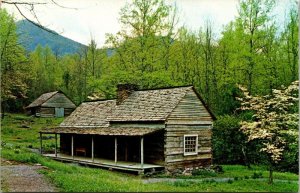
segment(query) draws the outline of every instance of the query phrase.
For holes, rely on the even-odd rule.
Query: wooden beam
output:
[[[126,139],[125,146],[125,161],[128,161],[128,142]]]
[[[140,143],[141,147],[140,145],[141,149],[141,166],[143,169],[144,161],[144,139],[145,138],[141,137],[141,145]]]
[[[42,133],[40,133],[40,154],[42,154]]]
[[[91,152],[92,156],[92,162],[94,162],[94,136],[92,134],[92,147],[91,151],[93,152]]]
[[[117,164],[117,137],[115,137],[115,164]]]
[[[55,134],[55,157],[57,157],[57,134]]]
[[[73,160],[74,158],[74,137],[75,136],[71,135],[71,153]]]

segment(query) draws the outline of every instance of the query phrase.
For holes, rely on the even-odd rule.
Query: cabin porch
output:
[[[83,165],[87,165],[92,166],[109,169],[112,170],[119,170],[133,172],[137,172],[138,174],[142,174],[150,172],[160,171],[164,169],[164,166],[160,165],[150,164],[142,164],[137,162],[133,162],[119,161],[116,163],[112,160],[100,158],[95,158],[93,159],[89,157],[79,156],[73,156],[66,154],[60,153],[56,153],[58,154],[43,154],[43,156],[51,158],[58,161],[67,162],[77,163]]]
[[[42,155],[56,160],[68,162],[74,162],[79,164],[99,167],[118,170],[137,172],[138,174],[149,172],[159,171],[164,169],[164,131],[158,131],[150,134],[139,136],[126,136],[122,135],[118,136],[96,135],[86,134],[62,133],[54,133],[55,137],[55,151],[43,151],[42,132],[40,133],[41,143],[41,153]],[[48,131],[47,134],[51,134]]]

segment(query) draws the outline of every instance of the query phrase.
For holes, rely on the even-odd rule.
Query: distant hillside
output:
[[[17,32],[19,35],[19,42],[24,46],[26,50],[31,51],[35,50],[36,46],[39,44],[43,46],[47,45],[51,48],[53,52],[59,55],[72,54],[77,52],[81,47],[85,47],[86,46],[82,44],[58,34],[54,34],[44,30],[34,25],[26,20],[21,20],[16,23],[17,27]]]

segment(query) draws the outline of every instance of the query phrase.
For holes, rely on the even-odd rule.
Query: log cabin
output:
[[[121,170],[134,171],[141,173],[158,170],[162,169],[168,173],[180,173],[212,165],[212,149],[211,145],[212,127],[213,121],[215,117],[204,102],[193,86],[146,90],[138,90],[137,86],[129,84],[118,85],[117,92],[117,99],[89,102],[82,103],[79,107],[56,128],[45,128],[40,131],[41,145],[41,153],[46,156],[59,160],[70,161]],[[42,134],[55,134],[56,143],[54,154],[50,152],[43,152],[42,145]],[[59,146],[58,148],[57,135],[59,135]]]
[[[45,93],[40,96],[25,108],[26,109],[28,114],[33,115],[37,117],[62,117],[70,115],[72,111],[76,108],[76,105],[61,91],[55,91],[53,92]]]

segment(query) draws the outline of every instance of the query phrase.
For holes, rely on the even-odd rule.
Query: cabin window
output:
[[[184,155],[196,155],[198,151],[197,152],[198,146],[198,135],[184,135]]]

